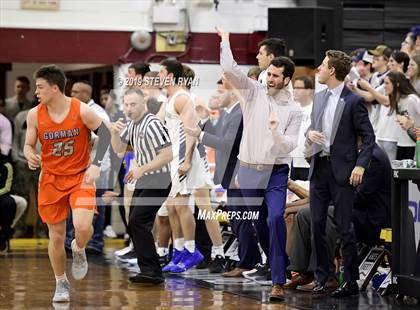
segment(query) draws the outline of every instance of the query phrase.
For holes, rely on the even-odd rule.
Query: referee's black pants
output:
[[[171,188],[170,178],[156,175],[150,175],[141,178],[138,182],[147,183],[144,185],[138,185],[133,195],[132,206],[129,217],[128,230],[134,245],[134,249],[137,255],[138,263],[141,273],[158,276],[162,275],[158,254],[157,254],[152,233],[153,226],[157,212],[168,196]]]

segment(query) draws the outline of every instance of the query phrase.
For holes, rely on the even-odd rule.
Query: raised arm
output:
[[[30,170],[35,170],[40,167],[41,161],[41,155],[37,154],[35,148],[38,136],[37,117],[37,107],[31,109],[28,113],[27,118],[27,126],[25,142],[24,149],[24,155],[28,162],[28,166]]]
[[[358,83],[360,87],[361,87],[367,91],[365,91],[356,89],[356,92],[367,101],[371,102],[371,101],[375,100],[384,105],[385,106],[389,106],[390,104],[389,97],[383,94],[378,90],[384,86],[382,85],[376,89],[371,86],[369,82],[363,79],[359,79]],[[367,92],[368,94],[365,93]]]
[[[220,62],[223,72],[224,76],[232,83],[235,88],[239,90],[245,101],[240,104],[245,104],[251,101],[249,99],[253,92],[256,88],[261,86],[257,81],[253,80],[246,75],[239,67],[233,57],[230,45],[229,38],[229,33],[220,28],[216,28],[218,34],[221,38],[220,51]]]

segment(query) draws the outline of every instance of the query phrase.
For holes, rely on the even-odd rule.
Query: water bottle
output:
[[[416,147],[415,152],[416,168],[420,169],[420,136],[417,136]]]

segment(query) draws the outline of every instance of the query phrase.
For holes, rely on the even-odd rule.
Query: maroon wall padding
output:
[[[167,53],[155,55],[154,41],[149,49],[144,52],[130,51],[131,46],[130,41],[131,32],[111,31],[52,30],[0,28],[0,42],[2,47],[0,51],[0,63],[12,63],[16,62],[31,63],[86,63],[115,64],[125,62],[143,61],[147,59],[154,61],[160,61],[165,55],[176,56],[182,53]],[[216,33],[191,33],[188,43],[188,50],[178,59],[183,62],[198,63],[219,63],[219,45],[220,39]],[[235,58],[239,64],[256,64],[255,56],[258,50],[257,43],[265,37],[265,32],[256,32],[251,34],[231,33],[231,44]]]

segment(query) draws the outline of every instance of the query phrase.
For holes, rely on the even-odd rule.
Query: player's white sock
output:
[[[185,247],[190,253],[194,253],[195,249],[195,240],[188,240],[186,241],[185,242]]]
[[[68,281],[66,274],[65,272],[63,275],[59,276],[55,275],[56,282],[61,281],[59,280],[64,280]]]
[[[219,246],[212,246],[212,250],[211,257],[214,258],[218,255],[222,256],[224,259],[225,255],[224,257],[224,252],[223,245]]]
[[[176,238],[174,241],[174,248],[179,251],[183,251],[184,249],[184,245],[185,243],[184,238]]]

